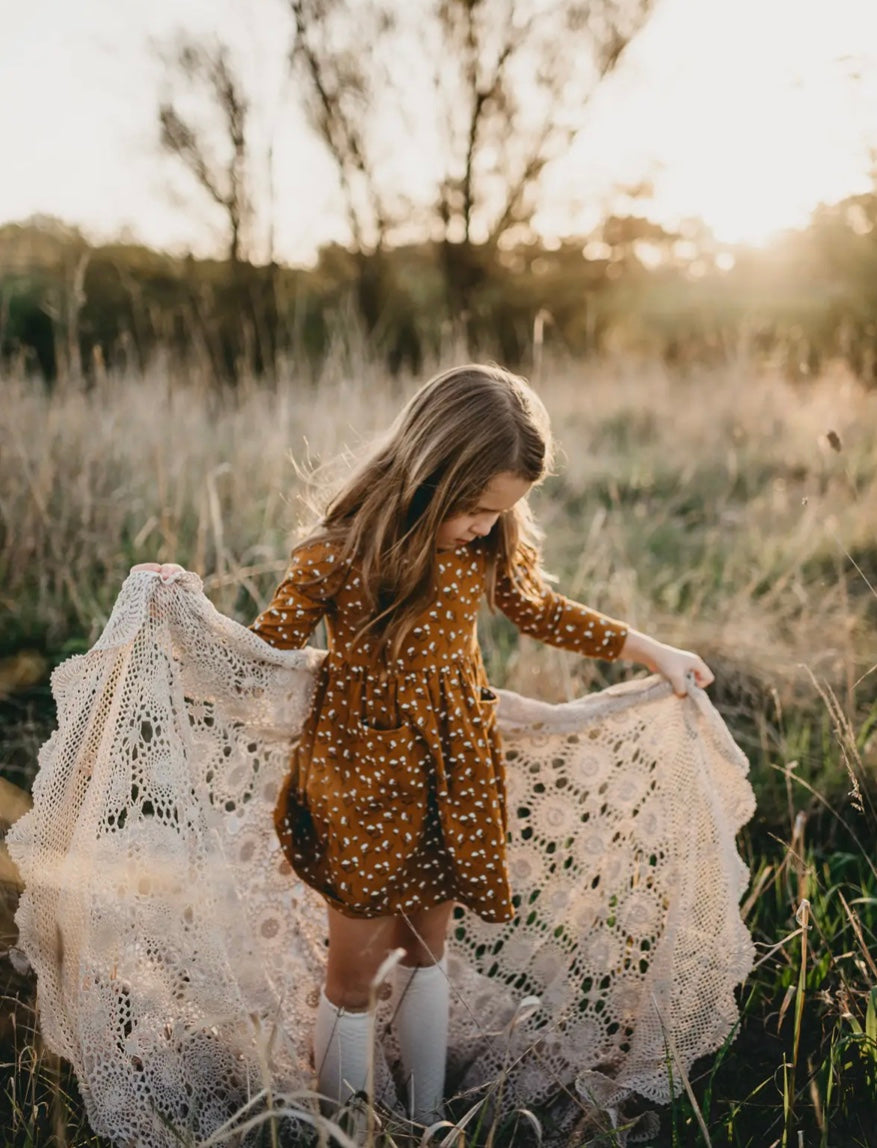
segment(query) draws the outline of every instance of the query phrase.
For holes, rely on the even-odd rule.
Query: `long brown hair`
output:
[[[369,615],[359,634],[375,636],[388,655],[397,657],[406,632],[433,597],[437,559],[436,536],[443,521],[474,506],[490,482],[498,473],[510,473],[530,483],[538,483],[551,467],[552,445],[548,416],[541,401],[523,379],[495,365],[470,364],[437,374],[412,397],[395,421],[381,446],[349,479],[331,501],[317,530],[302,545],[318,540],[340,543],[343,558],[357,562]],[[525,499],[501,515],[490,534],[480,542],[488,556],[487,596],[492,607],[497,563],[511,560],[521,544],[536,545],[538,537]]]

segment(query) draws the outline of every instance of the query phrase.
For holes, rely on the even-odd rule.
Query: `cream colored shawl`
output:
[[[7,843],[26,884],[19,911],[20,945],[37,973],[41,1026],[47,1044],[73,1063],[94,1130],[120,1143],[176,1146],[176,1130],[196,1142],[210,1135],[265,1085],[285,1094],[310,1087],[309,1041],[325,956],[324,906],[319,896],[291,875],[273,831],[272,812],[293,737],[306,714],[321,650],[277,651],[212,607],[193,573],[166,583],[143,571],[126,580],[106,629],[90,653],[66,661],[53,676],[59,727],[41,751],[33,808],[10,831]],[[614,1114],[634,1095],[665,1103],[695,1059],[720,1047],[738,1021],[734,991],[752,968],[753,948],[737,907],[748,877],[735,846],[735,833],[754,811],[746,761],[703,692],[681,699],[654,677],[557,706],[500,691],[499,720],[508,764],[511,878],[522,905],[515,921],[495,926],[463,913],[453,928],[448,951],[452,1001],[448,1080],[472,1101],[485,1096],[497,1114],[546,1104],[561,1128],[592,1106]],[[381,999],[378,1021],[386,1062],[393,1065],[392,999]],[[381,1059],[377,1087],[392,1105],[392,1080]]]

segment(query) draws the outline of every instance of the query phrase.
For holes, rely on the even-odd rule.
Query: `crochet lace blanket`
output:
[[[127,578],[103,635],[89,653],[67,660],[53,675],[59,727],[42,749],[32,808],[10,831],[7,844],[26,884],[18,914],[21,947],[37,973],[41,1026],[48,1045],[73,1063],[94,1130],[120,1143],[165,1147],[210,1136],[268,1083],[276,1096],[312,1087],[309,1042],[326,952],[324,902],[292,874],[273,832],[272,813],[292,739],[306,714],[322,650],[278,651],[214,609],[191,572],[168,583],[142,571]],[[492,926],[461,912],[448,943],[452,1000],[448,1081],[471,1100],[486,1096],[497,1114],[552,1103],[568,1122],[590,1107],[612,1111],[633,1095],[665,1103],[696,1058],[721,1046],[738,1019],[734,990],[752,969],[753,947],[737,908],[748,877],[733,838],[755,807],[745,759],[702,691],[682,700],[653,677],[557,706],[500,691],[499,719],[508,765],[511,877],[521,907],[513,922]],[[395,1062],[391,1001],[381,993],[378,1020],[387,1065]],[[393,1103],[392,1076],[380,1059],[378,1088]]]

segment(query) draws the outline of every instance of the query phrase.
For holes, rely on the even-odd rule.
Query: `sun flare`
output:
[[[615,211],[647,214],[670,228],[687,219],[701,219],[722,243],[764,245],[780,230],[805,226],[815,207],[868,189],[877,109],[877,19],[866,19],[857,0],[837,0],[827,21],[824,7],[809,0],[739,0],[733,5],[704,0],[696,6],[683,0],[664,0],[622,68],[596,100],[586,129],[557,170],[542,217],[551,230],[561,232],[570,186],[577,190],[579,230],[585,230],[596,201]],[[618,188],[650,185],[650,197],[631,200]]]

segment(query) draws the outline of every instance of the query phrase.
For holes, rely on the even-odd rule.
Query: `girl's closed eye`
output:
[[[529,491],[532,484],[530,480],[508,471],[495,475],[473,504],[463,506],[442,522],[437,535],[437,545],[439,549],[454,549],[489,534],[501,516],[515,506]]]

